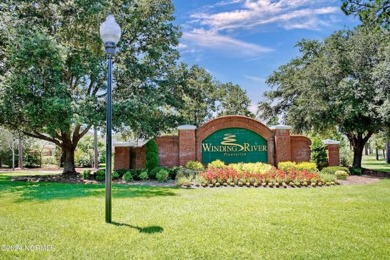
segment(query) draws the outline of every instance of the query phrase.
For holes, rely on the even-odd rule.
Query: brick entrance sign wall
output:
[[[310,148],[311,142],[306,136],[290,135],[290,126],[276,126],[269,128],[260,122],[251,118],[240,116],[223,116],[210,121],[197,128],[191,125],[186,125],[178,127],[178,136],[160,136],[155,138],[159,148],[160,164],[168,167],[179,166],[183,166],[189,161],[199,161],[206,160],[205,155],[206,153],[213,158],[220,158],[226,162],[253,162],[258,161],[275,165],[279,162],[286,161],[293,161],[297,162],[310,161]],[[144,145],[140,147],[132,147],[124,143],[114,144],[114,169],[125,169],[143,168],[145,165],[145,149]],[[338,165],[339,157],[338,145],[334,143],[327,144],[328,160],[331,165]]]

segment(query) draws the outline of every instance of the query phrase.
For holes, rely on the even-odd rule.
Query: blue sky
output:
[[[181,55],[181,60],[191,65],[197,64],[204,68],[216,79],[222,82],[232,82],[238,84],[246,91],[252,102],[252,111],[262,98],[263,92],[270,89],[265,83],[266,78],[281,65],[285,64],[298,55],[298,50],[294,47],[297,42],[303,38],[310,39],[324,39],[335,31],[346,28],[351,29],[359,23],[358,19],[352,16],[346,16],[340,9],[340,0],[198,0],[172,0],[175,6],[176,24],[180,25],[183,33],[179,47]]]

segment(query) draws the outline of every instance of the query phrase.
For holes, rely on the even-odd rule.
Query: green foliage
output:
[[[251,117],[255,117],[249,110],[251,102],[245,91],[238,85],[234,84],[230,82],[226,83],[220,85],[217,91],[217,98],[220,102],[218,109],[218,116],[229,115],[241,115]]]
[[[347,172],[345,171],[344,171],[339,170],[335,172],[335,176],[337,180],[346,180],[348,176],[349,176]]]
[[[148,172],[149,171],[145,170],[141,172],[139,176],[139,180],[140,179],[143,181],[149,180],[149,177]]]
[[[155,167],[153,170],[149,171],[149,173],[148,174],[151,179],[156,179],[157,173],[162,170],[169,172],[169,169],[167,167],[163,167],[164,166],[160,167]]]
[[[105,52],[98,34],[98,27],[104,20],[108,13],[113,13],[124,32],[118,45],[118,52],[115,56],[114,76],[116,86],[113,92],[113,123],[119,128],[131,129],[139,136],[152,136],[171,127],[178,122],[177,108],[181,107],[180,98],[172,96],[181,86],[177,84],[172,71],[179,56],[176,48],[180,34],[179,28],[173,25],[174,15],[174,8],[170,0],[154,1],[111,1],[110,3],[102,1],[70,1],[65,4],[60,1],[49,2],[42,0],[37,0],[32,3],[24,1],[7,1],[2,3],[0,21],[3,26],[0,32],[1,46],[1,69],[0,123],[11,129],[19,129],[31,136],[55,143],[67,154],[72,154],[80,138],[85,135],[93,125],[98,126],[104,122],[105,110],[106,74],[107,70]],[[69,155],[63,172],[74,172],[73,158]]]
[[[158,167],[159,163],[159,157],[158,146],[155,140],[153,139],[152,139],[148,141],[146,145],[146,167],[148,171],[152,171],[154,168]]]
[[[129,172],[134,180],[140,180],[140,177],[139,177],[141,173],[142,172],[145,170],[137,169],[130,169],[126,171]]]
[[[340,149],[340,165],[344,167],[350,167],[352,165],[353,159],[353,153],[349,147],[350,146],[341,146]]]
[[[224,162],[220,160],[215,160],[213,161],[208,164],[208,168],[214,167],[215,168],[224,168],[226,166]]]
[[[160,169],[156,174],[156,180],[160,182],[166,182],[168,179],[169,175],[169,171],[165,169]]]
[[[350,174],[353,175],[362,175],[363,173],[363,169],[360,167],[350,167],[349,170]]]
[[[330,174],[334,175],[337,171],[344,171],[348,173],[349,171],[347,167],[337,166],[328,166],[330,167],[326,167],[321,170],[321,173],[324,174]]]
[[[48,165],[58,165],[58,163],[57,159],[53,156],[45,156],[47,157],[43,157],[42,160],[42,164],[43,166]]]
[[[316,164],[318,169],[320,170],[325,167],[327,166],[327,155],[326,151],[325,146],[322,141],[319,137],[316,137],[311,139],[312,142],[311,147],[311,161],[315,163]]]
[[[105,170],[101,169],[95,172],[95,179],[98,181],[104,181],[105,179]]]
[[[198,175],[198,171],[196,170],[189,169],[185,168],[180,168],[177,172],[176,176],[176,180],[181,179],[179,178],[185,177],[191,180],[192,180]]]
[[[360,168],[363,147],[372,134],[377,132],[384,126],[390,124],[390,113],[388,83],[388,73],[385,68],[390,66],[390,56],[388,51],[390,47],[390,34],[383,30],[373,30],[359,27],[352,31],[345,30],[336,32],[323,41],[311,40],[302,40],[297,44],[301,55],[275,71],[266,81],[274,90],[265,93],[265,100],[259,104],[258,113],[261,118],[271,118],[277,115],[284,115],[284,122],[293,125],[296,132],[311,131],[321,132],[338,127],[341,133],[347,136],[354,149],[353,165]]]
[[[368,0],[342,0],[342,4],[341,8],[345,14],[350,15],[357,15],[364,24],[368,26],[374,26],[379,25],[388,28],[390,27],[390,15],[389,8],[390,4],[389,0],[374,0],[376,1]]]
[[[91,170],[84,170],[82,174],[83,174],[83,178],[87,180],[91,178]]]
[[[185,166],[185,168],[192,170],[200,171],[204,170],[204,167],[202,163],[197,161],[188,161]]]
[[[169,172],[169,178],[173,180],[177,179],[176,178],[176,176],[180,169],[181,171],[182,167],[180,166],[176,166],[172,168],[171,168]]]
[[[128,169],[120,169],[116,170],[117,174],[118,172],[119,178],[122,178],[125,173],[129,171]]]
[[[213,113],[216,109],[215,103],[216,99],[217,82],[213,81],[212,76],[204,69],[196,65],[195,65],[188,69],[186,64],[181,64],[177,70],[178,78],[180,79],[178,83],[183,86],[181,94],[182,102],[182,107],[179,111],[185,123],[199,126],[213,117]]]
[[[93,160],[91,155],[81,150],[76,150],[75,153],[75,166],[78,167],[91,167],[93,163]]]
[[[187,177],[179,177],[176,181],[176,185],[179,186],[190,186],[192,183],[192,179]]]
[[[333,174],[320,173],[320,177],[322,182],[324,183],[328,183],[336,181],[336,176]]]
[[[130,171],[126,171],[122,178],[124,181],[129,182],[133,181],[133,177]]]
[[[112,174],[112,179],[115,179],[116,180],[120,178],[120,176],[118,172],[117,171],[113,171]]]

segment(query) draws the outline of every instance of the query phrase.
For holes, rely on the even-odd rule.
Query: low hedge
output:
[[[338,171],[344,171],[348,174],[350,174],[349,169],[347,167],[337,166],[328,166],[330,167],[326,167],[321,170],[321,173],[324,174],[333,174],[333,175]]]

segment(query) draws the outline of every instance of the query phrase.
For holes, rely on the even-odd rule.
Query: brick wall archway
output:
[[[242,128],[250,130],[258,134],[264,138],[267,142],[268,150],[268,163],[274,164],[274,136],[272,130],[260,122],[254,119],[243,116],[223,116],[212,120],[199,127],[196,131],[196,160],[201,161],[202,157],[202,153],[201,146],[204,139],[215,132],[222,129],[231,128]]]

